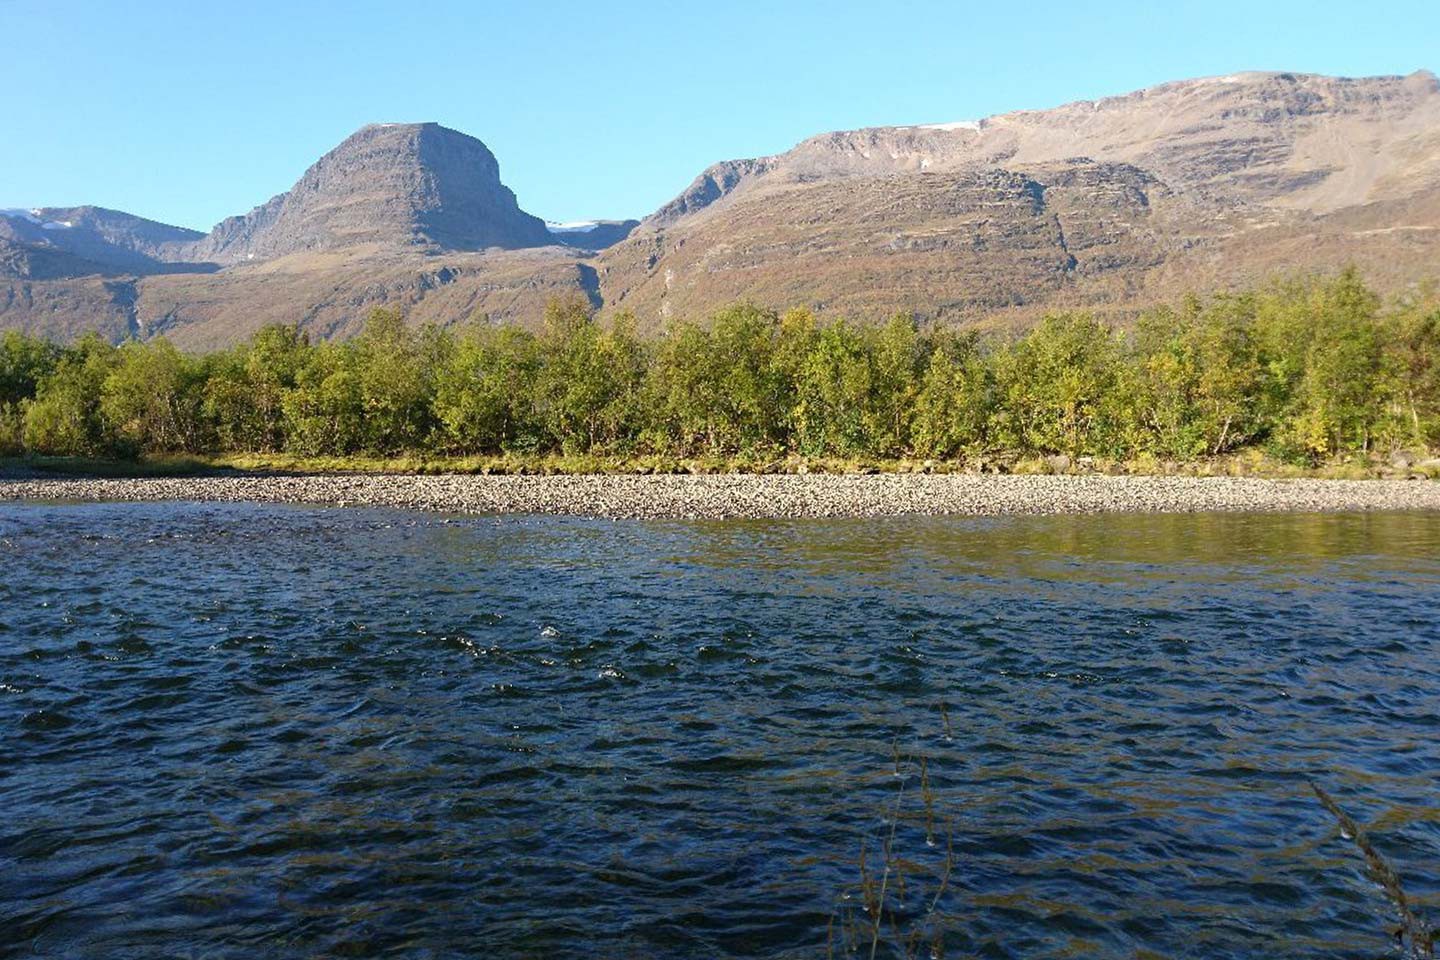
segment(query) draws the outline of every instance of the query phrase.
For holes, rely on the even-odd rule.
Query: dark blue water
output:
[[[1394,909],[1307,785],[1313,778],[1365,823],[1422,915],[1440,916],[1440,515],[1108,517],[790,522],[596,522],[570,519],[454,518],[381,511],[214,505],[0,505],[0,955],[69,958],[391,956],[813,957],[855,955],[981,956],[1396,957]]]

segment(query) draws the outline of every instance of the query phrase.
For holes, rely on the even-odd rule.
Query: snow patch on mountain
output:
[[[43,220],[40,216],[42,211],[38,208],[28,210],[21,208],[0,209],[0,216],[23,220],[47,230],[68,229],[73,228],[73,221],[53,221]]]
[[[580,233],[591,232],[599,226],[599,222],[592,220],[581,221],[561,222],[546,221],[546,227],[552,234],[561,233]]]
[[[981,129],[982,121],[974,120],[966,120],[946,123],[920,125],[920,129],[947,131],[953,131],[966,130],[977,131]]]

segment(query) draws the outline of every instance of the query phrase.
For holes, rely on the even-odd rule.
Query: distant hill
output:
[[[139,273],[172,272],[182,269],[188,247],[205,236],[201,233],[156,222],[122,212],[91,206],[67,208],[0,209],[0,240],[56,254],[66,254],[97,265],[99,269]]]
[[[547,227],[554,241],[570,247],[587,250],[602,250],[623,240],[639,225],[641,221],[632,220],[603,220],[566,223],[547,223]]]
[[[648,329],[741,298],[775,306],[808,305],[827,313],[870,316],[905,310],[949,322],[1024,321],[1049,308],[1077,306],[1124,314],[1180,291],[1248,283],[1270,272],[1333,269],[1353,261],[1383,290],[1440,275],[1440,81],[1423,70],[1408,76],[1353,79],[1284,73],[1251,73],[1166,84],[1122,96],[973,120],[828,133],[810,138],[782,155],[717,163],[645,220],[549,224],[523,211],[502,180],[496,159],[481,141],[433,123],[365,126],[315,163],[290,190],[204,235],[96,207],[0,211],[0,324],[67,337],[92,325],[113,336],[168,334],[184,345],[212,346],[243,338],[261,322],[293,322],[322,337],[353,334],[370,306],[396,303],[415,321],[534,321],[554,293],[579,292],[606,309],[630,309]]]

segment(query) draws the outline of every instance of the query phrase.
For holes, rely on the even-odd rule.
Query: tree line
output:
[[[233,349],[201,355],[184,354],[164,338],[112,345],[92,334],[66,347],[9,331],[0,341],[0,452],[103,457],[167,453],[290,453],[315,456],[566,454],[959,459],[996,453],[1194,460],[1257,446],[1280,458],[1312,462],[1403,447],[1430,449],[1440,444],[1440,307],[1433,296],[1416,295],[1386,304],[1352,270],[1335,277],[1291,281],[1153,310],[1117,328],[1082,313],[1056,313],[1020,335],[988,334],[921,326],[906,315],[881,323],[822,322],[806,309],[778,313],[741,303],[719,311],[706,323],[676,322],[655,338],[640,338],[629,315],[599,320],[583,300],[553,301],[538,333],[480,322],[460,329],[410,328],[395,310],[375,310],[360,335],[350,341],[312,343],[296,328],[271,325]]]

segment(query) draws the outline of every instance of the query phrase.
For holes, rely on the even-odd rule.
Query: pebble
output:
[[[0,500],[272,502],[390,507],[473,514],[548,514],[641,519],[679,518],[698,519],[1040,514],[1132,512],[1322,512],[1380,510],[1440,510],[1440,481],[1352,480],[1087,475],[911,474],[855,475],[807,474],[500,476],[464,475],[405,475],[153,478],[35,478],[0,480]]]

